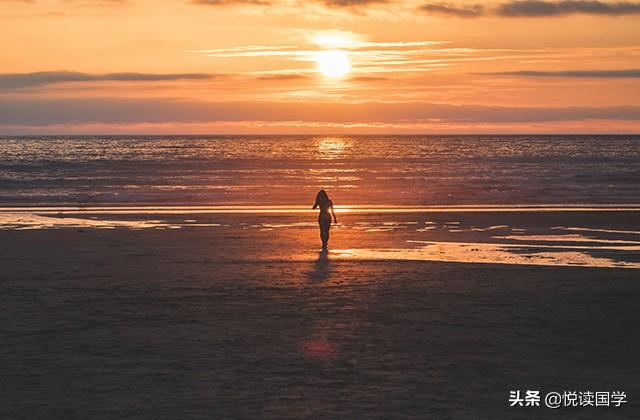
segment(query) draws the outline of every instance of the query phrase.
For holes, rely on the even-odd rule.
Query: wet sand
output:
[[[640,373],[640,283],[638,279],[640,212],[626,212],[446,213],[338,214],[341,225],[332,230],[331,253],[320,254],[313,214],[45,214],[38,222],[26,212],[21,223],[6,213],[0,230],[1,332],[2,418],[257,418],[331,417],[336,418],[532,419],[547,418],[614,419],[639,417]],[[511,389],[551,391],[625,391],[630,402],[618,408],[593,407],[548,409],[544,407],[509,408],[507,398]],[[514,245],[509,254],[531,256],[532,264],[491,261],[472,257],[474,245],[462,256],[453,243]],[[440,245],[445,261],[425,259],[424,243]],[[558,265],[536,256],[541,248],[568,264]],[[60,216],[82,222],[41,223]],[[594,258],[607,261],[608,267],[589,267]],[[587,259],[576,260],[571,254],[578,253]]]

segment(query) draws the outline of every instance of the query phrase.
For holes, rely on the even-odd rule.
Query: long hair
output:
[[[315,200],[318,205],[323,205],[327,204],[331,201],[330,200],[325,190],[323,189],[318,192],[316,196],[316,200]]]

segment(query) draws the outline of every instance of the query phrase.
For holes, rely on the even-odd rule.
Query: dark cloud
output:
[[[426,3],[419,8],[427,13],[460,17],[477,17],[491,15],[506,17],[548,17],[575,14],[610,15],[614,16],[636,14],[640,14],[640,2],[629,2],[625,1],[607,2],[596,0],[565,0],[557,1],[535,0],[516,0],[500,4],[489,9],[480,4]]]
[[[67,82],[119,81],[162,81],[185,80],[202,80],[214,78],[215,75],[200,73],[157,74],[147,73],[133,73],[129,72],[123,73],[93,74],[68,71],[46,71],[44,72],[22,73],[10,73],[0,74],[0,89],[15,89],[28,87],[41,86]]]
[[[526,17],[553,16],[565,15],[579,13],[585,14],[606,15],[623,15],[640,13],[640,3],[634,2],[605,2],[594,0],[569,0],[553,2],[542,0],[521,0],[502,4],[497,7],[496,14],[502,16]]]
[[[508,17],[534,17],[557,16],[582,13],[582,14],[605,15],[627,15],[640,13],[640,2],[635,1],[620,1],[606,2],[598,0],[561,0],[557,1],[539,0],[513,0],[490,7],[486,7],[481,3],[470,4],[453,2],[425,2],[419,9],[424,12],[432,14],[468,18],[486,16],[490,15]],[[399,0],[312,0],[313,2],[336,8],[350,8],[380,4],[400,4]],[[267,6],[280,3],[280,0],[189,0],[194,4],[217,6],[242,5]]]
[[[466,5],[455,5],[447,3],[428,3],[421,6],[420,9],[432,14],[445,15],[460,17],[477,17],[485,14],[484,6],[480,4]]]
[[[605,107],[513,107],[437,104],[424,102],[390,103],[375,102],[355,103],[245,102],[211,102],[164,98],[150,99],[118,98],[50,98],[0,97],[0,126],[17,125],[39,127],[58,124],[73,124],[200,123],[253,121],[284,122],[291,121],[333,123],[413,123],[434,121],[457,123],[523,123],[598,120],[615,120],[640,121],[640,107],[635,106]]]
[[[559,71],[537,71],[525,70],[506,72],[479,73],[477,74],[490,75],[503,75],[512,76],[535,77],[562,77],[585,78],[640,78],[640,69],[627,69],[623,70],[581,70]]]

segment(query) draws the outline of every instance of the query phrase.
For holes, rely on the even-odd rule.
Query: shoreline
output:
[[[94,205],[90,206],[70,205],[18,205],[0,205],[0,213],[55,213],[118,214],[179,214],[200,213],[204,214],[229,213],[247,213],[251,214],[272,213],[317,213],[310,206],[292,205],[259,206],[237,205],[115,205]],[[432,213],[501,212],[635,212],[640,211],[640,204],[631,203],[629,204],[501,204],[479,205],[438,205],[416,206],[364,205],[335,205],[336,213]]]
[[[22,211],[0,212],[0,232],[16,237],[29,231],[66,231],[72,237],[86,236],[93,232],[122,231],[118,235],[123,238],[130,236],[133,240],[144,231],[172,240],[177,237],[199,241],[212,237],[232,248],[236,246],[246,260],[265,262],[276,260],[331,260],[442,261],[454,263],[486,263],[527,266],[571,266],[640,269],[640,209],[629,208],[623,209],[604,207],[592,212],[583,207],[561,208],[520,208],[500,209],[493,208],[446,210],[396,208],[394,212],[384,208],[337,212],[339,224],[332,226],[330,252],[324,256],[312,253],[317,245],[317,213],[312,210],[271,209],[191,208],[130,207],[124,210],[106,209],[76,209],[26,208]],[[218,260],[224,262],[229,256],[221,255]]]

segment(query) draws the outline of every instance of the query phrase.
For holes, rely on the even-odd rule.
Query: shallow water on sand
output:
[[[332,228],[334,248],[318,260],[403,260],[524,265],[602,267],[640,269],[640,210],[634,207],[568,208],[528,208],[521,206],[510,209],[474,208],[452,212],[424,209],[349,209],[343,212],[338,211],[341,223]],[[240,238],[250,242],[280,238],[295,238],[301,247],[278,248],[270,244],[245,254],[252,261],[290,260],[303,261],[313,257],[310,253],[318,227],[313,212],[302,210],[268,209],[264,212],[230,208],[181,208],[176,206],[169,208],[130,207],[125,209],[34,208],[0,209],[0,230],[34,230],[53,229],[204,230],[214,236]]]

